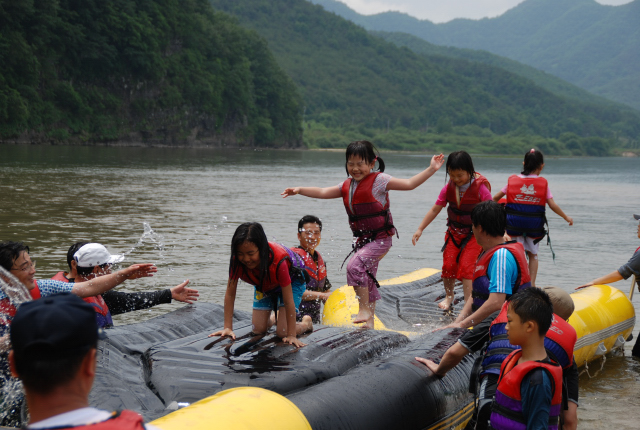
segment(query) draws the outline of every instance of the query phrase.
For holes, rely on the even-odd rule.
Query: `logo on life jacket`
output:
[[[520,190],[523,194],[532,195],[530,194],[535,194],[535,192],[534,185],[532,184],[528,187],[525,185],[524,184]]]

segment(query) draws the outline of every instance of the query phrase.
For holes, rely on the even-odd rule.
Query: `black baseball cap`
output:
[[[47,357],[58,358],[82,354],[97,346],[97,341],[105,337],[103,330],[98,328],[96,320],[96,314],[92,306],[73,294],[69,293],[63,293],[34,300],[20,305],[10,327],[10,333],[12,348],[16,357],[25,356],[29,354],[43,354]]]
[[[636,220],[640,220],[640,214],[635,214],[633,215]]]

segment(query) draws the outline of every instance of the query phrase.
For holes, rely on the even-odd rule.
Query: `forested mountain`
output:
[[[480,49],[513,59],[552,74],[601,96],[640,109],[640,0],[616,7],[602,5],[592,0],[527,0],[497,18],[477,20],[457,19],[441,24],[417,19],[402,13],[390,12],[369,16],[360,15],[336,0],[309,0],[370,30],[408,33],[435,44],[474,49]]]
[[[573,101],[548,92],[528,80],[499,68],[463,60],[449,60],[416,54],[373,36],[360,27],[303,0],[281,0],[274,2],[267,0],[211,0],[214,8],[236,16],[241,24],[258,32],[266,38],[279,63],[298,85],[304,99],[305,121],[315,121],[334,128],[356,127],[361,137],[367,137],[371,128],[385,130],[403,128],[417,130],[458,131],[466,135],[506,134],[557,137],[569,133],[574,137],[626,135],[635,139],[640,133],[640,124],[637,113],[613,107]],[[595,154],[609,152],[603,142],[594,142],[592,147],[602,146],[602,150],[586,151]],[[496,151],[509,152],[508,145],[500,144]]]
[[[56,1],[0,0],[0,141],[69,142],[142,141],[160,143],[190,143],[300,146],[302,142],[300,95],[292,81],[279,67],[263,39],[254,32],[240,27],[227,15],[215,12],[207,0],[60,0]]]

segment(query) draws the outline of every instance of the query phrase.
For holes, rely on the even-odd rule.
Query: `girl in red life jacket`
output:
[[[359,301],[359,311],[353,323],[363,323],[365,328],[373,328],[374,322],[375,302],[380,299],[376,277],[379,262],[388,252],[392,244],[392,236],[396,233],[389,207],[388,190],[412,190],[422,184],[442,166],[445,157],[441,154],[433,157],[428,168],[409,179],[394,178],[384,173],[385,167],[383,160],[377,154],[377,150],[370,141],[354,141],[347,146],[345,168],[349,178],[336,186],[324,188],[310,187],[298,187],[285,189],[281,196],[286,197],[300,194],[309,197],[325,199],[342,198],[349,218],[349,223],[355,239],[352,256],[347,265],[347,283],[353,286]],[[380,171],[373,172],[377,160]]]
[[[307,316],[301,323],[296,324],[296,313],[306,287],[303,274],[294,264],[291,257],[293,253],[281,245],[269,242],[260,223],[244,223],[237,227],[232,239],[228,282],[224,302],[224,329],[208,336],[229,336],[234,339],[233,326],[233,317],[238,278],[252,285],[255,289],[252,319],[253,332],[257,334],[265,333],[269,327],[269,318],[272,310],[278,309],[276,334],[286,343],[299,347],[306,346],[296,336],[312,330],[311,318]]]
[[[473,276],[476,261],[482,249],[477,243],[472,233],[471,212],[478,203],[491,199],[489,181],[482,175],[475,172],[472,160],[469,154],[464,151],[457,151],[449,154],[446,164],[446,169],[450,179],[441,191],[435,204],[427,213],[413,236],[412,240],[414,247],[421,236],[423,231],[438,215],[444,207],[448,205],[447,212],[448,216],[447,223],[448,228],[445,234],[445,243],[442,249],[443,253],[443,261],[442,274],[445,290],[445,299],[438,304],[441,309],[448,311],[454,299],[454,287],[456,280],[462,280],[465,302],[471,299]]]
[[[547,222],[545,214],[546,205],[571,225],[573,225],[573,219],[565,214],[554,200],[546,179],[539,176],[544,167],[544,160],[542,152],[538,150],[532,149],[525,154],[521,175],[513,175],[509,177],[507,185],[492,198],[497,202],[506,194],[507,226],[507,234],[519,242],[523,244],[529,261],[529,268],[531,279],[531,285],[534,287],[538,268],[538,256],[539,242],[547,233],[544,226]]]

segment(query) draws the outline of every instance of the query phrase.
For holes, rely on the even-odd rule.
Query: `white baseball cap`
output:
[[[98,243],[90,243],[81,247],[74,255],[74,259],[79,267],[88,268],[108,264],[118,263],[124,260],[124,255],[113,255],[102,245]]]

